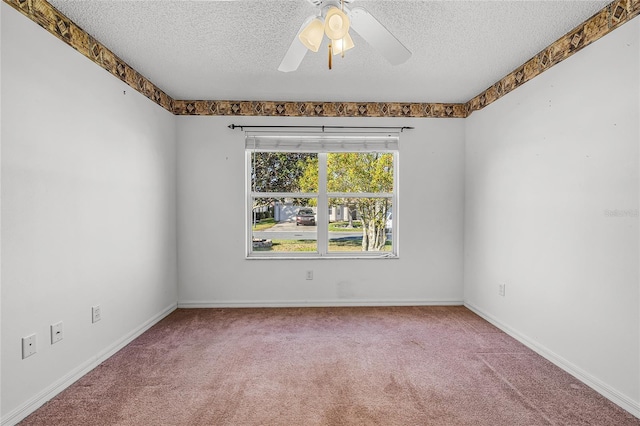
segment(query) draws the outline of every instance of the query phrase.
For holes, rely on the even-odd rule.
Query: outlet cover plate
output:
[[[95,323],[101,320],[101,310],[100,305],[97,305],[92,307],[92,323]]]
[[[51,344],[54,344],[58,342],[63,339],[63,322],[59,322],[50,326],[51,332]]]
[[[27,358],[36,353],[36,334],[33,334],[22,338],[22,359]]]

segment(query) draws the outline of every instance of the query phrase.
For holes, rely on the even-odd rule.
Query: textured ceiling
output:
[[[197,1],[153,0],[139,1],[107,0],[49,0],[51,4],[151,81],[175,99],[198,99],[387,102],[465,102],[497,81],[609,3],[605,1],[433,1],[407,0],[353,0],[350,5],[364,7],[390,30],[414,55],[404,64],[392,66],[356,34],[352,35],[356,46],[342,58],[336,57],[333,70],[327,70],[326,46],[317,53],[308,52],[299,69],[291,73],[280,73],[277,68],[302,22],[318,10],[307,0],[273,0]]]

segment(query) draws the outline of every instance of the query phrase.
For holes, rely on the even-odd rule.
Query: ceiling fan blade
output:
[[[408,60],[411,56],[411,52],[374,17],[366,10],[360,7],[355,7],[350,10],[351,27],[368,43],[377,50],[393,65],[398,65]]]
[[[317,15],[313,15],[305,20],[297,33],[278,68],[279,71],[284,72],[291,72],[297,70],[305,55],[308,50],[300,40],[299,35],[303,30]]]

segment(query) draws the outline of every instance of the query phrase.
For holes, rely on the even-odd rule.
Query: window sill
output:
[[[316,254],[310,255],[284,255],[280,256],[268,255],[254,255],[245,256],[245,259],[250,260],[317,260],[321,259],[342,260],[359,260],[363,259],[368,260],[376,260],[399,259],[398,254],[380,255],[361,255],[357,256],[351,255],[336,255],[338,254],[320,255]]]

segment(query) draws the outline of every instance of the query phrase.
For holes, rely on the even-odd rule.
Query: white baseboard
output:
[[[85,362],[26,402],[3,417],[1,423],[2,426],[11,426],[15,425],[72,384],[117,352],[142,334],[172,312],[177,308],[177,304],[173,303],[138,327],[99,353],[93,358]]]
[[[640,419],[640,403],[622,394],[608,385],[564,358],[545,347],[534,340],[501,322],[494,317],[484,312],[477,307],[467,302],[463,305],[523,344],[557,366],[578,379],[611,401],[629,412]]]
[[[326,300],[314,301],[304,300],[282,301],[267,301],[263,300],[255,301],[182,301],[178,302],[178,308],[267,308],[290,307],[348,307],[371,306],[461,306],[465,303],[461,300],[352,300]]]

